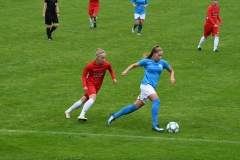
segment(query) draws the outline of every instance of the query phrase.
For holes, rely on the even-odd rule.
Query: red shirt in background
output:
[[[215,26],[213,25],[218,25],[218,21],[220,21],[221,24],[222,22],[222,21],[219,15],[219,12],[220,8],[217,4],[217,6],[214,6],[212,3],[208,8],[207,13],[206,24],[212,25]]]

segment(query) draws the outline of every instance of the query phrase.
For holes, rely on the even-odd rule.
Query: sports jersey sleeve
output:
[[[144,60],[140,60],[138,63],[139,66],[146,66],[147,62],[147,59],[142,59]]]
[[[112,78],[112,79],[116,79],[116,77],[113,69],[111,65],[110,63],[108,69],[110,74]]]
[[[207,14],[207,18],[212,25],[215,25],[215,23],[213,19],[212,18],[212,5],[208,7]]]
[[[148,0],[145,0],[145,5],[149,6],[148,5]]]
[[[223,23],[222,19],[220,18],[219,13],[217,17],[217,18],[220,23]],[[220,8],[219,6],[219,10],[220,12]]]
[[[90,69],[90,65],[91,67],[90,62],[84,69],[82,75],[82,83],[83,87],[87,87],[86,80],[87,82],[87,77],[89,73]]]
[[[172,67],[165,61],[164,60],[164,64],[163,68],[168,70],[168,69]]]

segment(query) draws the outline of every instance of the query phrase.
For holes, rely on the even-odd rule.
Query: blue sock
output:
[[[140,33],[142,29],[142,24],[140,24],[138,28],[138,33]]]
[[[133,27],[134,29],[139,25],[136,24],[135,23]]]
[[[125,115],[133,112],[139,109],[133,104],[128,106],[127,106],[122,109],[118,112],[114,114],[114,118],[117,118],[123,115]]]
[[[152,101],[152,114],[153,126],[156,126],[158,123],[158,112],[160,104],[160,99],[156,99]]]

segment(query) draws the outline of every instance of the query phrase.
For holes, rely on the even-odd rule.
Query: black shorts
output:
[[[45,24],[50,25],[53,23],[58,23],[58,18],[56,13],[54,12],[55,13],[47,12],[45,15]]]

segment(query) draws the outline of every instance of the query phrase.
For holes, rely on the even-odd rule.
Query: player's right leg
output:
[[[123,108],[118,112],[114,114],[112,114],[114,113],[110,114],[110,117],[107,123],[108,126],[110,126],[111,122],[117,118],[123,115],[126,115],[131,113],[139,109],[133,104],[128,106],[127,106]]]

